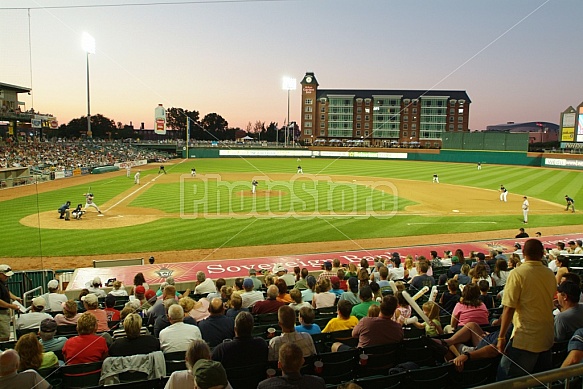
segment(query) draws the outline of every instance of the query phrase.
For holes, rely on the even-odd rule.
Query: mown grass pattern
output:
[[[68,199],[74,204],[84,203],[83,193],[89,190],[88,186],[80,185],[36,195],[0,202],[1,257],[117,254],[174,250],[308,242],[320,242],[355,239],[409,236],[430,234],[487,231],[519,228],[521,219],[519,204],[515,215],[488,215],[479,217],[458,215],[453,217],[437,216],[397,215],[389,219],[371,217],[303,218],[234,218],[230,219],[208,218],[166,218],[142,225],[113,229],[89,230],[66,230],[38,229],[24,226],[19,223],[20,218],[34,213],[55,210]],[[552,169],[495,165],[484,165],[480,172],[474,164],[403,161],[309,159],[300,161],[305,173],[323,175],[393,178],[423,181],[430,181],[433,174],[437,173],[442,183],[475,187],[492,190],[493,201],[497,201],[497,190],[502,183],[513,193],[563,204],[565,193],[576,199],[576,205],[583,202],[582,172]],[[196,167],[198,174],[247,173],[266,175],[273,173],[295,173],[298,163],[295,159],[247,159],[236,158],[190,160],[168,168],[169,173],[189,174],[192,167]],[[172,214],[180,212],[180,184],[155,183],[137,194],[130,206],[156,208]],[[91,184],[91,189],[99,206],[121,193],[135,187],[132,180],[123,176],[108,178]],[[583,216],[578,212],[574,214],[558,212],[554,215],[538,215],[534,209],[529,218],[529,229],[546,226],[583,224]],[[304,202],[307,212],[317,209],[340,209],[337,197],[332,203]],[[272,209],[277,198],[266,197],[263,202],[256,203],[257,210]],[[240,213],[248,212],[254,200],[249,197],[241,197]],[[142,183],[149,181],[157,172],[157,168],[142,171]],[[226,209],[223,201],[208,204],[210,209],[220,212]],[[281,206],[287,211],[294,203],[293,196],[286,196]],[[413,202],[405,198],[397,198],[399,209]],[[250,183],[242,182],[242,190],[250,190]],[[468,221],[481,221],[485,224],[463,224]],[[354,183],[358,191],[367,190]],[[194,211],[193,207],[184,209],[185,213]],[[357,209],[362,209],[364,203],[357,203]],[[375,205],[379,205],[381,198],[377,196]],[[327,250],[322,242],[322,251]]]

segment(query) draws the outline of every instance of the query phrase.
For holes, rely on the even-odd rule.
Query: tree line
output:
[[[275,121],[266,126],[264,121],[249,122],[244,130],[238,127],[229,127],[227,120],[217,113],[209,113],[201,119],[198,111],[173,107],[166,110],[167,129],[174,131],[178,136],[173,137],[184,139],[187,127],[187,117],[190,122],[190,140],[219,141],[234,140],[248,135],[258,141],[264,141],[275,142],[277,138],[280,142],[284,141],[285,127],[279,127]],[[117,139],[138,138],[143,134],[143,130],[136,129],[132,126],[115,121],[100,114],[91,115],[91,128],[93,138],[106,139]],[[72,120],[68,123],[62,125],[56,130],[45,130],[45,136],[64,138],[76,138],[85,137],[87,130],[87,115]]]

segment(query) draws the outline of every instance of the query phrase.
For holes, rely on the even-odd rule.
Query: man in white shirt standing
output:
[[[181,351],[186,351],[193,340],[202,339],[201,332],[197,326],[183,323],[184,313],[183,308],[177,304],[169,306],[168,313],[168,318],[171,324],[169,327],[167,327],[160,331],[159,336],[161,351],[167,353]]]
[[[526,224],[528,223],[529,202],[526,195],[522,198],[524,199],[522,206],[523,216],[523,223]]]

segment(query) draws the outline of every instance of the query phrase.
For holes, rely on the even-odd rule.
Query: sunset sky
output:
[[[86,114],[86,56],[81,46],[81,35],[86,31],[96,39],[96,54],[90,55],[91,113],[102,114],[118,122],[153,128],[155,107],[159,104],[199,111],[201,116],[213,112],[223,115],[231,127],[245,127],[248,122],[262,121],[283,124],[287,114],[287,93],[281,86],[283,76],[295,77],[299,83],[306,71],[314,72],[322,89],[465,89],[471,99],[470,128],[474,130],[509,121],[547,121],[558,123],[560,111],[583,102],[583,22],[583,0],[497,0],[489,1],[445,0],[254,0],[240,1],[202,0],[166,2],[162,0],[1,0],[0,5],[0,82],[33,88],[32,96],[20,95],[27,107],[53,114],[63,123]],[[299,88],[291,93],[291,120],[298,120],[302,93]]]

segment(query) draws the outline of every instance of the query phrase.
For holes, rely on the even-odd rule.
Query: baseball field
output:
[[[495,165],[483,165],[479,171],[475,164],[403,161],[353,160],[312,158],[299,161],[294,158],[264,159],[176,159],[165,166],[168,174],[158,174],[158,164],[133,169],[129,179],[125,171],[77,177],[0,191],[1,231],[0,257],[16,269],[91,267],[92,259],[148,257],[155,254],[157,260],[168,262],[331,251],[513,237],[522,225],[522,196],[528,196],[530,207],[528,224],[523,225],[532,236],[539,230],[545,235],[583,231],[583,214],[565,211],[564,195],[583,200],[583,172],[558,169]],[[93,192],[95,202],[105,214],[101,217],[91,207],[81,220],[60,220],[56,209],[69,199],[73,208],[80,203],[85,204],[83,193]],[[502,183],[509,191],[508,202],[500,202],[498,189]],[[133,174],[139,169],[141,173],[140,185],[134,184]],[[254,178],[259,183],[255,195],[251,190]],[[440,183],[432,183],[433,174],[438,174]],[[296,174],[298,164],[302,166],[304,174]],[[197,173],[195,178],[190,175],[193,166]]]

